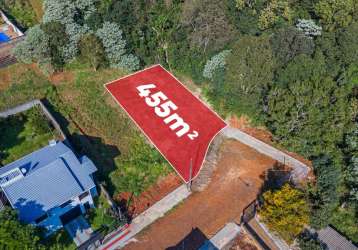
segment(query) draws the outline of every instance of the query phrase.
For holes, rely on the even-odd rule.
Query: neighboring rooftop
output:
[[[16,38],[20,37],[24,35],[7,17],[4,12],[0,10],[0,44],[9,42],[10,41]]]
[[[19,212],[20,219],[26,223],[30,223],[50,209],[60,205],[72,198],[94,187],[95,184],[91,176],[97,169],[90,159],[86,157],[77,158],[70,148],[62,142],[53,142],[47,146],[1,168],[0,169],[0,185],[9,201]]]
[[[358,250],[358,249],[353,243],[349,241],[342,235],[333,228],[329,226],[319,231],[318,232],[318,237],[322,243],[326,244],[326,245],[329,250]]]

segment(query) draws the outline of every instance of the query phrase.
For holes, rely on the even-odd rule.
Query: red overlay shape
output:
[[[222,129],[226,127],[226,123],[215,113],[207,106],[190,92],[186,87],[164,68],[160,65],[156,65],[106,84],[106,88],[117,102],[128,114],[147,137],[167,160],[182,178],[186,182],[190,181],[190,175],[192,180],[197,176],[201,168],[210,144],[213,139]],[[169,106],[168,102],[173,102]],[[142,92],[142,96],[138,95]]]

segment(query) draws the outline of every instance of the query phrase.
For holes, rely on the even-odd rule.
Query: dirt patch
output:
[[[8,88],[11,82],[11,75],[9,70],[3,69],[2,71],[1,69],[0,78],[0,90],[4,90]]]
[[[228,222],[233,221],[239,222],[241,214],[244,208],[257,197],[263,183],[262,177],[264,172],[272,167],[276,163],[272,159],[261,154],[247,146],[237,141],[227,140],[221,146],[217,167],[212,176],[212,180],[208,186],[204,191],[194,193],[178,207],[153,224],[145,231],[140,234],[137,238],[138,242],[131,243],[124,249],[132,249],[138,250],[142,249],[151,250],[165,249],[169,247],[179,247],[185,243],[185,249],[192,249],[185,239],[192,234],[193,231],[199,232],[206,237],[201,237],[202,241],[209,239]]]
[[[74,78],[74,77],[73,73],[68,71],[63,71],[65,72],[60,72],[52,74],[49,78],[50,81],[55,85],[59,85],[67,82],[73,82]]]
[[[120,204],[126,204],[129,200],[130,206],[127,208],[130,216],[135,217],[139,214],[143,212],[148,208],[168,194],[173,191],[182,184],[180,177],[173,173],[159,179],[156,184],[153,185],[145,191],[141,193],[138,197],[132,196],[132,194],[127,192],[128,193],[122,193],[115,197],[115,200]]]
[[[301,156],[293,152],[290,152],[284,149],[278,147],[274,144],[273,139],[273,135],[268,131],[265,128],[261,127],[255,128],[250,125],[250,122],[248,118],[244,116],[239,117],[233,116],[229,119],[229,123],[231,127],[237,128],[246,133],[266,143],[279,149],[294,158],[302,162],[308,166],[312,167],[312,163],[308,160]]]

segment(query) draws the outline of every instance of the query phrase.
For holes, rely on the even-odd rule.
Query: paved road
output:
[[[140,233],[135,238],[136,240],[127,245],[124,249],[129,250],[149,250],[176,249],[197,250],[208,239],[212,238],[225,224],[231,221],[239,223],[241,213],[246,206],[255,199],[261,188],[263,181],[263,173],[274,165],[275,161],[261,154],[238,141],[231,140],[225,142],[221,149],[222,153],[211,181],[207,188],[203,191],[194,193],[187,198],[184,203],[168,213]]]

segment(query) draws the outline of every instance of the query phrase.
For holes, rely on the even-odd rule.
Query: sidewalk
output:
[[[164,216],[170,210],[177,205],[191,194],[188,190],[186,185],[184,184],[163,198],[163,199],[156,203],[134,219],[128,228],[124,230],[119,232],[119,234],[115,236],[108,242],[99,249],[106,250],[112,250],[117,249],[126,245],[132,237],[133,237],[142,230],[159,218]]]

